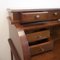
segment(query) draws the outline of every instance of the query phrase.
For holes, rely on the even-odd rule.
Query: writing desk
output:
[[[18,35],[15,37],[19,36],[16,40],[16,37],[15,39],[12,37],[14,33],[12,31],[12,34],[10,34],[10,37],[13,43],[14,41],[15,44],[14,43],[15,47],[19,47],[17,46],[16,46],[19,42],[18,43],[15,43],[15,41],[17,42],[17,40],[20,36],[20,39],[19,41],[23,42],[21,44],[23,45],[21,45],[23,49],[23,53],[22,54],[24,53],[24,57],[26,57],[22,59],[26,60],[29,60],[29,58],[27,59],[27,56],[30,56],[28,55],[32,56],[45,52],[52,50],[53,50],[54,44],[54,39],[56,38],[56,40],[60,38],[60,37],[56,37],[59,36],[60,35],[59,30],[60,32],[59,28],[60,24],[60,9],[42,9],[44,10],[40,9],[42,10],[36,9],[37,10],[32,9],[34,10],[9,10],[9,16],[11,23],[11,25],[14,25],[17,31]],[[22,33],[18,33],[22,31],[21,30],[25,32],[24,33],[22,37],[21,34]],[[25,46],[25,42],[28,42],[27,46],[26,44]],[[26,56],[26,52],[28,52],[28,53],[27,54]],[[30,51],[29,53],[28,50]],[[25,39],[24,37],[25,35]],[[26,49],[27,47],[27,50]]]

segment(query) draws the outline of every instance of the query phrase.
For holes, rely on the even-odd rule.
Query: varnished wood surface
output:
[[[41,9],[41,10],[36,10],[35,9],[33,10],[31,9],[31,10],[12,10],[8,12],[13,13],[9,16],[10,17],[11,23],[15,24],[16,28],[19,29],[19,31],[22,30],[25,32],[25,31],[31,31],[31,30],[35,30],[36,29],[48,28],[49,29],[49,28],[52,28],[56,26],[60,26],[60,22],[58,21],[58,18],[60,20],[59,18],[60,18],[60,9]],[[60,53],[58,48],[60,48],[59,46],[60,46],[59,44],[59,41],[58,42],[56,42],[56,46],[54,45],[55,47],[54,48],[53,51],[50,51],[50,52],[46,52],[47,53],[41,54],[30,58],[30,50],[29,49],[28,41],[27,40],[25,35],[24,36],[21,36],[21,38],[17,37],[17,39],[16,39],[15,33],[13,33],[11,32],[11,38],[13,38],[12,40],[13,40],[13,44],[15,45],[16,48],[19,55],[19,57],[21,56],[22,59],[24,59],[24,60],[30,60],[31,59],[31,60],[60,60],[59,55],[60,55]],[[36,22],[37,23],[37,21],[35,21],[35,19],[37,20],[40,20],[41,19],[42,20],[43,19],[43,20],[48,20],[48,18],[47,17],[48,15],[45,15],[43,14],[43,15],[41,15],[39,14],[39,16],[42,16],[38,19],[35,18],[36,15],[35,14],[34,12],[50,12],[49,17],[50,17],[49,20],[52,20],[44,24],[37,24],[37,25],[35,25],[33,24],[33,25],[26,25],[25,26],[22,23],[24,23],[25,20],[28,20],[26,22],[28,21],[28,22],[30,22],[31,20],[34,20],[34,22]],[[29,14],[29,17],[28,14],[27,15],[25,13],[32,13],[30,17],[30,14]],[[55,12],[58,12],[58,15],[55,14]],[[23,15],[20,14],[24,13]],[[22,45],[22,46],[19,46]],[[32,15],[34,15],[32,16]],[[22,17],[22,16],[24,16]],[[24,19],[26,19],[24,20]],[[53,21],[53,20],[55,20]],[[40,22],[38,21],[38,22]],[[22,39],[20,40],[20,39]],[[19,42],[19,41],[21,41]],[[18,43],[16,44],[16,43]],[[22,43],[20,44],[20,43]],[[22,47],[20,48],[20,47]],[[21,53],[21,52],[23,52]],[[33,13],[34,13],[34,14]],[[29,23],[28,23],[29,24]],[[60,31],[60,30],[59,30]],[[13,31],[14,32],[14,31]],[[59,34],[58,34],[59,35]],[[14,35],[14,36],[13,35]],[[57,38],[57,37],[56,37]],[[19,39],[18,38],[19,38]],[[21,49],[21,50],[20,50]],[[18,57],[17,57],[18,58]],[[32,59],[31,59],[32,58]]]
[[[42,53],[48,51],[53,50],[53,43],[50,38],[50,42],[48,39],[48,42],[46,42],[39,44],[30,46],[31,57],[33,55],[38,55],[36,54]]]
[[[14,25],[19,29],[27,30],[36,29],[41,28],[39,29],[46,28],[47,28],[60,25],[60,22],[58,21],[51,21],[49,22],[48,22],[44,24],[39,24],[31,26],[32,25],[28,26],[29,25],[23,26],[21,25],[17,23],[17,24]]]
[[[17,23],[25,23],[32,22],[36,21],[34,22],[38,21],[42,21],[47,20],[47,21],[52,20],[60,19],[60,9],[49,9],[51,10],[47,9],[40,9],[42,10],[38,9],[32,9],[28,10],[30,9],[22,10],[17,10],[19,9],[15,10],[11,10],[13,9],[9,10],[9,16],[12,24],[13,22],[14,24]]]
[[[59,12],[60,8],[51,8],[49,9],[8,9],[8,12],[32,12],[43,11],[53,11],[51,10],[56,11],[58,10]]]
[[[50,38],[50,31],[48,30],[43,30],[45,31],[33,32],[35,33],[26,34],[28,42],[32,42],[40,40],[46,38]]]
[[[11,60],[13,60],[13,56],[14,54],[14,58],[17,60],[21,60],[21,56],[20,58],[17,52],[16,48],[12,42],[12,40],[10,39],[8,40],[11,48]]]
[[[51,51],[46,52],[39,55],[37,55],[33,57],[32,56],[32,60],[60,60],[60,40],[56,40],[54,44],[54,49]]]
[[[50,19],[49,16],[50,14],[47,12],[32,12],[28,13],[21,13],[21,18],[22,22],[21,20],[22,23],[25,22],[23,23],[28,22],[40,21],[49,20]]]
[[[60,39],[60,26],[55,26],[54,28],[53,26],[51,30],[50,28],[51,34],[51,36],[53,40],[57,40]]]
[[[58,41],[55,41],[54,45],[54,49],[51,51],[46,52],[35,56],[31,57],[31,60],[60,60],[60,40],[56,40]],[[14,48],[12,48],[13,46],[12,47],[12,43],[13,42],[9,41],[10,45],[12,49],[12,50],[16,55],[15,54],[15,58],[19,58],[16,53],[16,51],[13,51],[14,50],[16,49]],[[16,59],[19,60],[21,59]]]
[[[22,29],[23,33],[24,34],[21,34],[21,37],[18,33],[17,30],[14,25],[9,25],[10,32],[9,30],[10,34],[10,38],[12,42],[11,44],[10,42],[11,49],[13,52],[13,54],[16,48],[17,53],[19,56],[20,58],[21,56],[21,60],[29,60],[30,58],[30,54],[28,42],[25,35],[23,30]],[[15,49],[13,48],[12,43],[14,45]],[[21,33],[21,31],[19,32]],[[17,57],[17,59],[18,59],[18,58]]]

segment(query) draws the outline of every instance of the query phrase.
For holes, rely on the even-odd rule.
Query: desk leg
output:
[[[13,60],[13,54],[11,50],[11,60]]]

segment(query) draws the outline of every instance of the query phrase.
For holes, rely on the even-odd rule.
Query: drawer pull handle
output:
[[[59,14],[57,13],[56,11],[54,14],[55,16]]]
[[[57,20],[60,22],[60,19]]]
[[[40,36],[35,36],[35,38],[42,38],[42,36],[38,35]]]
[[[40,18],[40,15],[37,15],[34,17],[39,18]]]
[[[43,36],[38,36],[41,38]]]
[[[42,47],[41,50],[43,53],[45,51]]]

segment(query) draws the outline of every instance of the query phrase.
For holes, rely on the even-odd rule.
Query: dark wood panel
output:
[[[31,12],[29,13],[22,13],[22,22],[26,22],[24,23],[29,22],[39,21],[48,20],[49,19],[48,15],[49,16],[48,12]]]
[[[30,47],[31,55],[35,55],[40,53],[48,51],[53,49],[53,45],[52,41],[49,41],[44,43],[31,46]]]
[[[54,47],[52,51],[44,52],[46,53],[36,55],[32,57],[32,60],[60,60],[60,40],[57,40],[54,45]]]
[[[56,26],[50,29],[51,31],[51,36],[53,40],[57,40],[60,39],[60,26]]]
[[[33,32],[35,33],[26,34],[26,35],[28,42],[32,42],[40,40],[46,38],[50,38],[50,31],[48,30],[43,30],[45,31]]]
[[[33,57],[30,56],[37,54],[51,50],[52,50],[53,46],[54,48],[53,43],[54,41],[53,40],[57,39],[55,40],[60,39],[60,9],[40,9],[42,10],[38,9],[40,10],[13,10],[9,11],[9,17],[11,21],[11,24],[12,22],[14,26],[15,25],[17,32],[16,30],[17,33],[21,31],[24,31],[25,32],[22,37],[22,34],[20,37],[20,34],[18,38],[18,35],[17,37],[13,30],[10,30],[14,32],[10,32],[11,34],[11,38],[14,38],[12,39],[14,46],[17,48],[14,48],[18,51],[19,57],[23,57],[21,58],[25,60],[29,60]],[[35,38],[35,36],[40,36],[41,34],[42,38],[43,38],[45,39],[42,39],[40,40],[41,37],[39,37]],[[46,32],[42,32],[42,30],[45,31],[47,31],[42,29],[46,29],[50,31]],[[41,58],[37,58],[36,60],[38,59],[38,60]],[[13,53],[15,52],[13,51],[12,51]],[[48,37],[46,38],[43,37]],[[32,58],[35,59],[34,57]],[[21,41],[21,45],[20,43]],[[39,30],[41,31],[38,31]],[[34,31],[36,32],[33,32]]]
[[[49,20],[47,21],[51,20],[60,19],[60,10],[58,9],[52,10],[54,9],[48,10],[48,9],[44,11],[42,10],[43,11],[38,10],[34,11],[32,10],[28,11],[30,10],[26,11],[21,11],[23,12],[19,11],[17,11],[11,10],[13,11],[9,12],[12,24],[13,23],[24,23],[37,21],[40,21]]]

